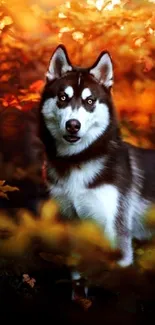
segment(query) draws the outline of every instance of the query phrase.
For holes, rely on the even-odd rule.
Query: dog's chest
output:
[[[62,214],[69,218],[74,218],[76,215],[80,218],[84,218],[91,217],[103,223],[108,219],[110,220],[114,218],[118,205],[118,200],[119,194],[118,190],[115,186],[111,185],[101,185],[100,187],[88,189],[88,184],[96,179],[95,178],[101,171],[104,167],[104,158],[98,160],[89,162],[81,166],[81,168],[73,169],[66,177],[60,178],[58,176],[55,169],[51,169],[50,174],[54,181],[50,186],[50,190],[51,196],[57,200],[61,210]]]

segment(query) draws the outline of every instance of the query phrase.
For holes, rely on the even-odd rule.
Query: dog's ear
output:
[[[98,58],[95,63],[90,69],[89,71],[91,75],[93,75],[95,79],[106,87],[109,88],[111,88],[113,84],[113,67],[112,60],[109,53],[107,52],[102,52]]]
[[[50,60],[48,70],[46,74],[47,82],[48,80],[50,81],[59,78],[65,74],[67,72],[72,70],[72,66],[69,59],[66,49],[63,45],[59,45],[54,52]]]

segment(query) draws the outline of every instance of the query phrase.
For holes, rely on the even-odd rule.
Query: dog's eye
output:
[[[85,101],[87,101],[87,104],[91,105],[89,106],[93,105],[94,101],[93,99],[89,98]]]
[[[67,96],[65,95],[61,95],[60,97],[59,95],[59,100],[64,102],[65,101],[67,100]]]
[[[87,102],[89,105],[92,105],[93,103],[92,99],[88,99]]]

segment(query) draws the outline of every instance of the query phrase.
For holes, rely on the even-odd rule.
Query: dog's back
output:
[[[137,172],[141,173],[142,177],[141,192],[140,192],[142,197],[147,200],[150,201],[155,201],[155,151],[154,149],[150,149],[140,148],[132,146],[132,152],[137,162]]]

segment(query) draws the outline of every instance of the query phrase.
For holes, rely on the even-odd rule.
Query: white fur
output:
[[[100,172],[104,167],[104,162],[103,158],[96,161],[91,161],[80,166],[80,169],[73,169],[69,176],[60,179],[57,174],[53,167],[50,171],[50,175],[54,178],[56,184],[51,185],[50,189],[51,195],[57,199],[60,206],[61,211],[66,217],[70,218],[74,217],[75,211],[77,212],[73,204],[75,200],[77,209],[79,209],[81,204],[81,200],[86,200],[87,196],[91,191],[87,189],[88,183],[93,181],[94,179]],[[83,213],[82,217],[86,217],[87,212]],[[89,202],[89,206],[91,206],[91,202]]]
[[[42,112],[45,119],[45,123],[46,121],[49,122],[53,120],[51,120],[53,116],[53,119],[55,114],[54,113],[57,99],[55,96],[55,98],[51,98],[45,101],[44,106],[43,104]]]
[[[91,189],[87,187],[88,183],[94,180],[96,176],[100,173],[103,168],[105,168],[106,163],[106,159],[101,158],[97,160],[86,163],[81,165],[79,169],[73,169],[69,175],[63,178],[59,179],[55,171],[51,169],[51,175],[55,177],[56,184],[51,185],[50,188],[51,195],[57,200],[61,211],[66,217],[73,218],[77,215],[80,219],[87,218],[94,218],[97,222],[103,226],[106,234],[111,240],[114,244],[116,238],[115,227],[114,222],[116,217],[118,206],[119,194],[118,190],[115,186],[111,185],[103,185],[99,187]]]
[[[67,86],[69,87],[65,88],[64,92],[68,95],[69,98],[72,98],[74,94],[74,91],[72,87],[71,86]]]
[[[44,116],[47,127],[51,133],[55,137],[57,144],[57,151],[59,156],[68,155],[72,155],[80,152],[85,149],[97,139],[100,135],[104,133],[110,122],[109,110],[106,104],[98,102],[99,100],[96,101],[96,107],[94,111],[90,113],[82,106],[80,108],[72,110],[72,106],[68,106],[64,109],[59,109],[56,104],[58,98],[51,98],[46,100],[43,106],[42,112]],[[77,119],[81,123],[81,127],[77,135],[81,138],[78,142],[70,144],[63,139],[63,137],[66,133],[66,127],[65,129],[66,122],[70,119]]]
[[[83,100],[84,100],[90,96],[92,95],[92,94],[89,88],[84,88],[86,89],[83,89],[81,96]]]
[[[113,68],[111,60],[108,54],[106,52],[100,59],[96,66],[92,69],[90,71],[91,74],[94,75],[95,78],[106,86],[107,88],[113,85]]]

